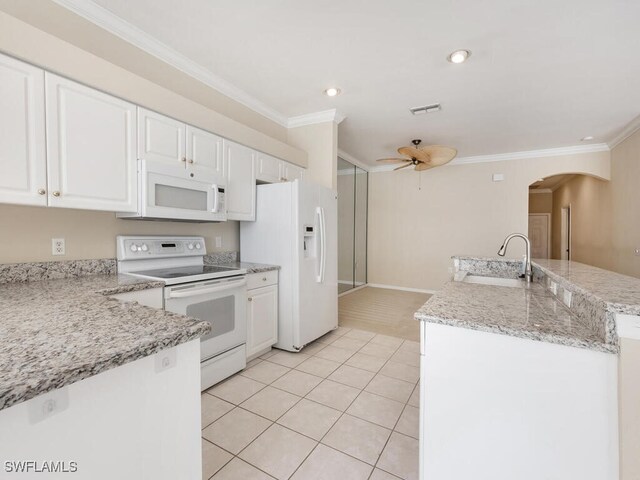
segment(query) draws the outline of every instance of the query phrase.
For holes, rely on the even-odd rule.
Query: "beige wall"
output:
[[[308,158],[308,166],[306,174],[306,178],[311,181],[335,190],[337,187],[337,158],[338,126],[336,122],[327,122],[293,128],[289,129],[288,134],[288,140],[291,145],[307,152]]]
[[[553,195],[550,191],[549,193],[529,193],[529,213],[552,213],[553,209]]]
[[[281,139],[272,137],[273,131],[261,122],[252,121],[243,114],[238,117],[247,120],[252,127],[224,115],[210,106],[211,102],[201,103],[115,64],[0,11],[0,53],[6,53],[106,92],[249,146],[306,167],[307,155],[303,150],[291,146]],[[113,45],[112,55],[126,57],[129,52],[118,48],[119,44],[106,43],[100,51],[106,54]],[[14,2],[0,0],[0,10],[6,9],[11,5],[29,5],[26,11],[34,11],[31,2]],[[70,22],[64,14],[59,29],[73,33],[77,22]],[[152,69],[146,74],[161,82],[164,76]],[[144,70],[147,65],[146,59],[139,58],[137,70]],[[233,104],[226,102],[223,110],[228,113],[233,111]],[[38,0],[37,4],[50,4],[43,0]],[[246,107],[236,104],[243,113]],[[175,86],[178,91],[184,91],[184,87]],[[286,137],[281,131],[279,137]],[[195,95],[199,99],[204,95]]]
[[[208,252],[238,250],[239,246],[239,223],[234,221],[214,224],[202,224],[175,222],[161,222],[117,219],[114,213],[40,207],[0,205],[0,263],[106,258],[115,258],[116,252],[115,236],[119,234],[153,234],[204,235]],[[51,238],[65,238],[66,248],[66,256],[51,256]],[[222,236],[222,248],[215,249],[215,236]]]
[[[612,234],[611,257],[611,269],[624,274],[640,277],[640,256],[635,255],[634,250],[640,247],[640,129],[613,149],[611,154],[612,162],[611,168],[612,186],[611,195],[612,209],[611,214]]]
[[[369,283],[432,290],[436,290],[449,279],[450,257],[457,254],[495,256],[503,239],[511,232],[528,232],[528,186],[539,178],[562,173],[587,173],[604,178],[610,178],[610,158],[609,151],[585,154],[462,165],[452,165],[426,171],[421,174],[412,170],[370,173],[369,188],[369,246],[368,251]],[[508,256],[518,258],[524,251],[523,246],[515,239],[508,251]],[[504,173],[505,181],[492,182],[492,173]]]
[[[611,268],[611,238],[612,216],[611,194],[613,183],[588,176],[577,175],[568,182],[563,184],[553,192],[552,235],[552,258],[559,259],[561,255],[561,209],[571,205],[571,259],[578,262],[585,263],[607,269]]]

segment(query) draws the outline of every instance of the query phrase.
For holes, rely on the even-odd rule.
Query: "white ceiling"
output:
[[[347,117],[339,126],[339,148],[365,163],[376,164],[374,159],[395,154],[396,147],[409,144],[411,138],[457,147],[462,157],[578,145],[583,136],[594,135],[593,144],[609,141],[640,113],[640,55],[635,51],[640,43],[640,2],[633,0],[495,0],[487,1],[461,0],[215,0],[94,0],[98,4],[287,117],[335,108]],[[446,62],[447,53],[459,48],[471,49],[472,55],[466,64],[454,65]],[[436,102],[442,103],[442,112],[413,117],[408,108]],[[342,88],[342,95],[331,100],[321,92],[332,85]]]

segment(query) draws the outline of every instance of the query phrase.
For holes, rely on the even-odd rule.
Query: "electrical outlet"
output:
[[[216,236],[215,239],[215,247],[218,248],[222,248],[222,237],[220,236]]]
[[[52,255],[57,256],[65,255],[65,239],[63,238],[52,238]]]
[[[550,281],[549,288],[554,295],[558,294],[557,293],[557,283],[553,281]]]

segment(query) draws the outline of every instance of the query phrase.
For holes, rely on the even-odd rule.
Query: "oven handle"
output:
[[[184,298],[207,294],[220,292],[232,289],[246,285],[246,279],[242,279],[242,280],[225,283],[220,286],[214,286],[210,287],[198,288],[179,290],[169,290],[167,298]]]

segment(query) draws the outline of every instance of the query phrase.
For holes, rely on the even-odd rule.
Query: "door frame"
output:
[[[552,258],[551,245],[552,247],[552,232],[551,213],[529,213],[529,218],[533,216],[542,216],[546,217],[547,221],[547,258]]]
[[[560,260],[571,260],[571,239],[571,203],[566,206],[561,208],[561,221],[560,244]]]

